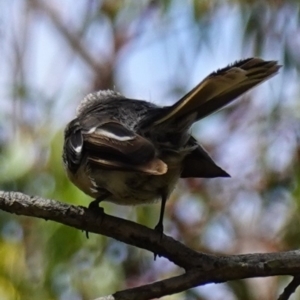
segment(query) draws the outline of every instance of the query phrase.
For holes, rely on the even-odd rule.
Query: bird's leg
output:
[[[92,211],[93,213],[102,214],[104,213],[104,209],[103,208],[99,206],[100,202],[104,200],[106,197],[105,198],[101,197],[99,197],[95,199],[91,202],[90,203],[88,207],[88,209]]]
[[[110,195],[109,192],[108,192],[98,197],[91,202],[90,203],[88,207],[88,209],[92,211],[92,212],[98,216],[104,214],[104,210],[103,208],[99,206],[99,203],[104,200]],[[86,238],[89,238],[89,232],[87,231],[85,231],[86,235]]]
[[[160,237],[162,238],[164,228],[163,225],[163,221],[165,209],[166,202],[167,200],[167,196],[165,192],[162,192],[161,197],[161,206],[159,220],[156,226],[155,225],[155,230],[160,233],[161,236]]]
[[[159,221],[158,222],[154,229],[160,234],[160,241],[162,240],[164,227],[163,226],[163,222],[165,207],[167,199],[167,196],[165,192],[162,192],[161,197],[161,205]],[[157,254],[158,253],[154,253],[154,260],[156,260]]]

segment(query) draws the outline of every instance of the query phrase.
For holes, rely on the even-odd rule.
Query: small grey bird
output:
[[[192,124],[223,107],[245,92],[275,75],[280,67],[276,61],[267,61],[257,58],[249,58],[232,64],[209,75],[187,94],[172,106],[161,107],[145,101],[129,99],[114,91],[109,90],[92,93],[86,96],[77,109],[77,117],[66,126],[64,139],[63,160],[68,177],[78,188],[95,199],[89,204],[89,209],[98,210],[100,201],[109,201],[117,204],[126,205],[146,204],[161,199],[161,207],[159,220],[155,229],[163,233],[163,219],[166,201],[173,190],[179,178],[198,177],[196,178],[230,177],[227,173],[218,166],[190,133],[190,128]]]

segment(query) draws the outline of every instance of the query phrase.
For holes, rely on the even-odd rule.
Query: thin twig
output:
[[[300,284],[300,274],[295,276],[294,276],[293,280],[288,284],[282,293],[279,297],[278,300],[288,300],[291,295],[295,292],[297,288]]]

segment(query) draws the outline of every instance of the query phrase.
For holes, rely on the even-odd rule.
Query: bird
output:
[[[281,67],[277,61],[268,61],[254,57],[238,61],[214,72],[209,75],[178,101],[174,104],[169,106],[159,106],[153,103],[142,100],[130,99],[113,90],[101,90],[88,94],[81,102],[77,108],[76,117],[67,124],[64,134],[64,141],[62,158],[67,175],[71,182],[88,195],[94,199],[87,207],[93,211],[99,211],[99,202],[106,201],[122,205],[135,205],[152,203],[161,201],[159,218],[155,230],[162,234],[164,230],[163,223],[166,202],[180,178],[203,178],[230,177],[228,173],[216,164],[207,152],[191,134],[190,129],[194,123],[215,112],[228,104],[247,91],[276,75]]]

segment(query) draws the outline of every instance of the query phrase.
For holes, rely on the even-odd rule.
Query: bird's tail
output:
[[[192,123],[209,115],[225,106],[247,91],[272,77],[276,75],[281,66],[275,61],[267,61],[257,58],[249,58],[237,62],[224,68],[212,73],[201,82],[187,94],[172,106],[164,108],[161,114],[156,115],[154,119],[151,120],[152,126],[161,125],[169,123],[173,123],[180,122],[189,116],[193,116],[191,122]]]

